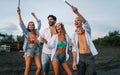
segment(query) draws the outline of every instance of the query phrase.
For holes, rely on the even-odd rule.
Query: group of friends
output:
[[[37,30],[35,27],[35,23],[32,21],[30,21],[29,20],[27,28],[22,19],[21,12],[20,8],[18,7],[17,11],[20,25],[21,28],[25,39],[23,46],[25,62],[25,68],[24,75],[29,75],[29,74],[31,67],[32,61],[33,59],[37,67],[35,75],[40,75],[41,73],[41,71],[43,71],[43,75],[48,75],[50,65],[51,63],[54,71],[54,75],[61,75],[60,68],[61,66],[67,74],[68,75],[73,75],[72,69],[75,70],[77,70],[78,74],[79,75],[97,75],[96,71],[96,67],[95,63],[94,56],[98,54],[98,53],[92,41],[91,36],[91,28],[89,24],[85,18],[79,13],[77,8],[75,6],[71,6],[72,11],[76,14],[76,17],[74,21],[74,24],[76,28],[74,33],[72,37],[70,38],[68,34],[67,34],[63,23],[59,22],[57,24],[57,19],[54,15],[50,15],[47,17],[48,21],[49,27],[45,29],[39,33],[39,31],[41,28],[41,21],[33,12],[31,13],[32,15],[36,20],[38,24]],[[69,55],[68,51],[70,46],[72,46],[72,66],[71,64],[72,70],[70,67],[68,63]],[[41,42],[45,43],[43,44],[41,56],[40,55],[40,42]]]

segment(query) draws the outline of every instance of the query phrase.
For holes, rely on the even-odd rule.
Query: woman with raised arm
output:
[[[38,28],[36,29],[35,30],[35,25],[33,21],[28,22],[28,24],[27,29],[22,19],[21,15],[21,11],[19,7],[18,7],[17,11],[20,24],[20,26],[23,32],[23,34],[25,37],[25,39],[23,47],[24,52],[25,64],[26,65],[24,75],[29,75],[30,70],[32,62],[32,59],[34,59],[34,61],[37,67],[36,74],[34,75],[40,75],[41,67],[41,63],[39,55],[40,51],[39,52],[40,48],[40,45],[38,39],[39,35],[39,31],[41,27],[41,22],[36,16],[34,13],[31,13],[32,15],[36,20],[38,24]]]
[[[73,70],[77,70],[78,71],[78,75],[97,75],[96,68],[96,66],[94,56],[98,54],[98,53],[95,47],[93,41],[92,43],[91,33],[91,29],[90,25],[84,17],[79,13],[77,8],[74,6],[72,6],[72,10],[77,16],[74,21],[74,24],[76,28],[76,30],[73,35],[72,38],[73,47],[72,48],[73,62],[72,66]]]

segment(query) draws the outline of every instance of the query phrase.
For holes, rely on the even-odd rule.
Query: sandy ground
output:
[[[120,47],[97,47],[97,48],[99,52],[99,54],[95,57],[97,69],[97,75],[120,75]],[[10,52],[0,52],[0,75],[23,75],[25,66],[24,62],[25,63],[23,56],[23,53],[21,53],[17,51],[14,51]],[[36,67],[33,61],[30,73],[30,75],[35,75],[35,74]],[[52,67],[50,67],[49,75],[54,75],[54,73]],[[66,72],[65,74],[64,70],[61,69],[61,71],[62,75],[66,75]],[[68,62],[70,65],[71,67],[71,63],[72,59],[70,58]],[[72,74],[77,75],[77,72],[75,71],[72,72],[74,73]],[[42,73],[40,74],[42,75]]]

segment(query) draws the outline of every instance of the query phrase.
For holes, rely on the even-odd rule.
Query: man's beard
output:
[[[49,22],[49,26],[53,26],[55,23],[56,22]]]

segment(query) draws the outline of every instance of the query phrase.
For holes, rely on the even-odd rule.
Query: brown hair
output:
[[[29,21],[28,24],[27,29],[30,33],[31,31],[29,28],[29,24],[32,23],[33,23],[34,27],[33,32],[34,30],[35,35],[36,34],[35,29],[35,25],[33,21]]]

